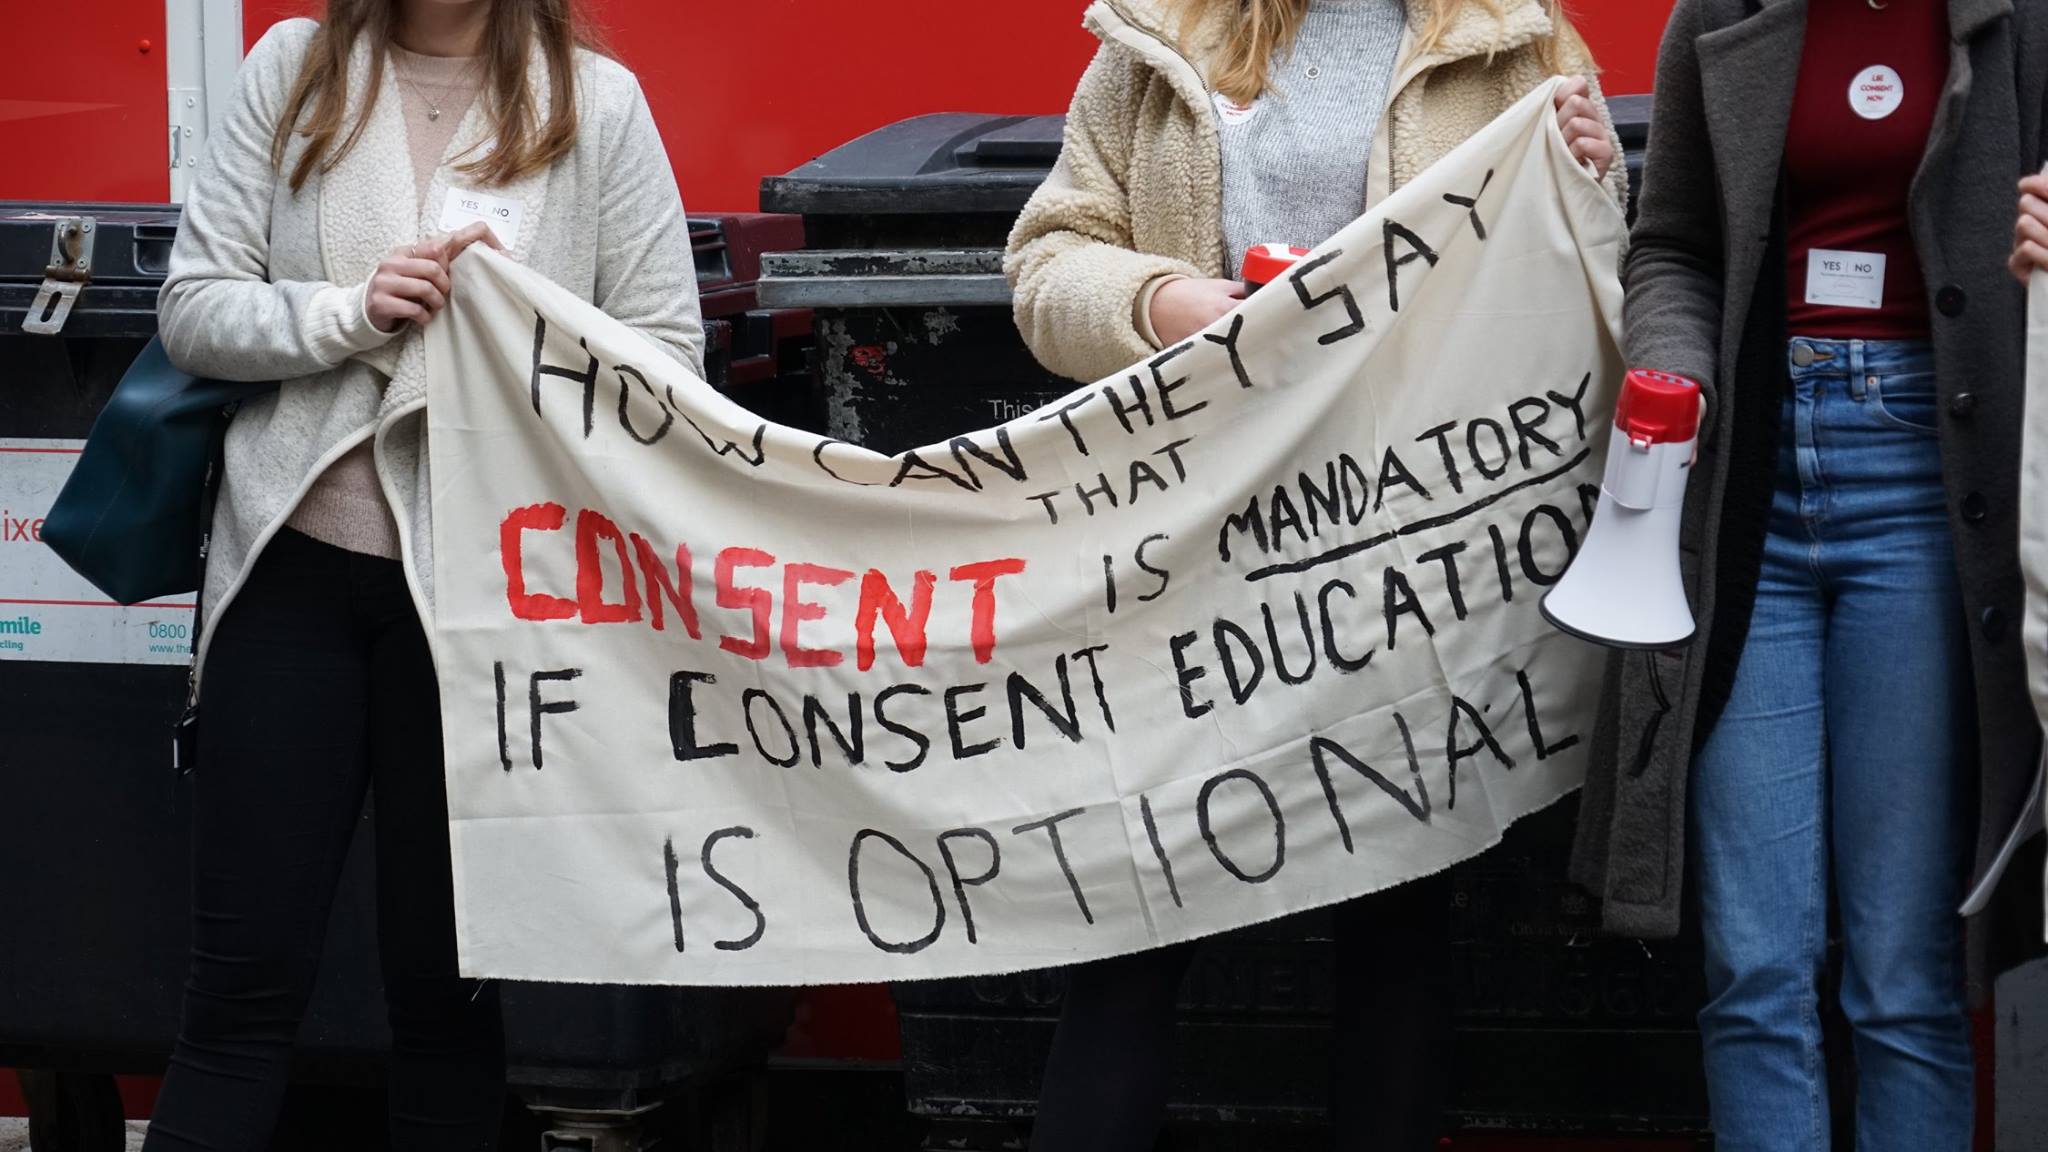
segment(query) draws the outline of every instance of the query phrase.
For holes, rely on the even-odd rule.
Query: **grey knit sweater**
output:
[[[1263,242],[1313,246],[1335,234],[1364,211],[1372,143],[1398,62],[1406,22],[1403,0],[1313,0],[1292,49],[1272,62],[1268,91],[1247,108],[1231,105],[1220,95],[1216,102],[1221,147],[1224,241],[1231,276],[1236,277],[1246,249]]]

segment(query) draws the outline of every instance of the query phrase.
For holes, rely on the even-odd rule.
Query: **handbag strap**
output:
[[[192,659],[188,668],[185,705],[173,730],[172,762],[175,774],[180,777],[191,773],[196,761],[196,730],[198,718],[199,658],[204,628],[204,602],[214,518],[224,465],[224,443],[227,428],[239,404],[226,405],[225,413],[216,430],[200,495],[198,552],[196,569],[198,577],[191,640]]]

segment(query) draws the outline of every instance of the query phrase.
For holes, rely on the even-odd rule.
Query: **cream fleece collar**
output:
[[[1173,0],[1095,0],[1084,21],[1100,38],[1130,43],[1131,32],[1157,42],[1159,48],[1181,57],[1206,81],[1210,64],[1220,55],[1227,42],[1233,20],[1228,6],[1213,3],[1184,35],[1173,12]],[[1435,50],[1407,65],[1429,67],[1521,48],[1553,34],[1553,24],[1541,0],[1499,0],[1499,17],[1479,0],[1467,0]],[[1411,29],[1425,26],[1438,0],[1404,0]]]

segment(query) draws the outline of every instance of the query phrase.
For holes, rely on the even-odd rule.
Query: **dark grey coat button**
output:
[[[1977,404],[1977,400],[1973,392],[1964,391],[1956,393],[1949,401],[1949,410],[1951,415],[1958,418],[1966,418],[1974,414]]]
[[[1954,318],[1962,315],[1967,305],[1967,296],[1960,287],[1953,285],[1946,285],[1938,291],[1935,298],[1936,307],[1945,317]]]
[[[1999,607],[1990,607],[1983,610],[1980,616],[1980,625],[1983,636],[1987,641],[1996,642],[2001,640],[2006,632],[2007,616]]]
[[[1961,514],[1964,520],[1971,523],[1979,523],[1986,519],[1988,512],[1988,503],[1982,493],[1973,491],[1964,496],[1960,505]]]

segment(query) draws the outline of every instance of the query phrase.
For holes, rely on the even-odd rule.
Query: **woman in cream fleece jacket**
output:
[[[1075,94],[1059,163],[1015,224],[1006,261],[1020,331],[1042,364],[1084,382],[1105,378],[1204,328],[1237,304],[1237,260],[1253,243],[1319,244],[1558,72],[1585,77],[1560,95],[1559,121],[1575,154],[1597,167],[1618,202],[1627,186],[1619,148],[1582,44],[1550,0],[1100,0],[1087,11],[1086,25],[1104,42]],[[1449,882],[1439,875],[1335,908],[1332,1147],[1390,1152],[1434,1149],[1449,1077]],[[1151,1147],[1167,1106],[1178,988],[1196,949],[1187,944],[1074,969],[1041,1094],[1035,1152],[1136,1152]]]
[[[152,1152],[265,1148],[285,1089],[290,1049],[321,957],[329,909],[368,788],[376,789],[379,946],[393,1041],[389,1102],[393,1148],[446,1151],[494,1148],[503,1097],[503,1050],[495,988],[458,978],[437,685],[422,616],[432,595],[422,330],[446,303],[452,257],[483,228],[456,232],[456,190],[508,220],[493,243],[698,367],[702,337],[686,223],[665,152],[635,78],[619,64],[577,46],[569,0],[328,0],[324,20],[279,23],[252,50],[187,207],[160,302],[161,336],[179,366],[215,378],[282,381],[276,394],[243,406],[231,423],[204,597],[203,712],[194,785],[194,949],[181,1032],[145,1148]]]
[[[1085,25],[1103,42],[1072,99],[1060,161],[1020,216],[1010,237],[1005,265],[1021,334],[1042,365],[1063,376],[1092,383],[1147,357],[1159,347],[1146,332],[1153,295],[1170,279],[1227,277],[1242,252],[1226,253],[1220,223],[1224,207],[1223,120],[1217,100],[1232,101],[1210,79],[1227,64],[1240,23],[1236,0],[1179,5],[1170,0],[1099,0],[1086,10]],[[1369,149],[1360,213],[1382,200],[1556,73],[1587,76],[1586,91],[1566,121],[1594,119],[1610,158],[1621,155],[1589,56],[1578,39],[1553,18],[1554,0],[1491,0],[1448,0],[1406,0],[1406,34]],[[1616,162],[1604,174],[1617,203],[1627,196],[1626,171]],[[1305,0],[1259,0],[1259,9],[1306,7]],[[1583,159],[1598,151],[1584,130],[1573,141]],[[1302,243],[1324,237],[1266,236],[1259,241]]]

